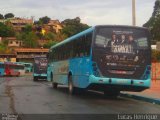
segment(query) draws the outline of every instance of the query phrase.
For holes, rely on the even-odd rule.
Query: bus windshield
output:
[[[36,73],[43,74],[41,73],[46,73],[47,67],[47,58],[45,57],[35,57],[34,62],[35,62],[34,65],[34,72]]]
[[[103,75],[118,77],[130,77],[132,74],[133,78],[139,78],[142,74],[143,73],[145,68],[150,62],[150,52],[149,37],[149,32],[145,29],[141,29],[133,27],[98,27],[96,30],[95,40],[94,41],[93,58],[97,63],[100,68]],[[96,59],[99,58],[101,59]],[[107,67],[102,67],[105,66]]]
[[[29,64],[25,63],[25,65],[24,63],[25,67],[31,67],[32,65],[28,63]]]

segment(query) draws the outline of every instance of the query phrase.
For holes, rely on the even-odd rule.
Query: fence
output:
[[[152,80],[160,80],[160,62],[152,62]]]

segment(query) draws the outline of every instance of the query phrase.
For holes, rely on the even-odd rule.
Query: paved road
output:
[[[6,78],[0,78],[0,113],[10,113],[31,114],[49,114],[53,113],[58,114],[68,113],[66,114],[73,113],[87,113],[85,114],[95,113],[99,114],[100,113],[150,113],[159,113],[160,115],[160,106],[145,102],[129,99],[120,97],[116,99],[109,99],[104,97],[103,94],[92,92],[88,92],[84,94],[73,96],[67,94],[67,88],[62,86],[60,87],[56,90],[52,88],[50,83],[45,81],[33,82],[31,76],[26,76],[24,77],[14,77],[9,78],[5,77]]]

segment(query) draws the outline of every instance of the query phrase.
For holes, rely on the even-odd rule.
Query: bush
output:
[[[160,61],[160,51],[154,50],[152,50],[152,57],[151,55],[152,61]]]

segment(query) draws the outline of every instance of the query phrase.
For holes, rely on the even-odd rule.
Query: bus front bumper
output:
[[[149,76],[148,79],[144,80],[130,79],[114,78],[109,78],[95,77],[94,75],[90,75],[89,78],[89,84],[88,88],[99,89],[103,89],[101,90],[108,88],[117,89],[121,91],[141,91],[146,89],[150,87],[151,82],[151,78]]]
[[[47,74],[38,74],[34,73],[33,76],[34,77],[40,77],[47,78]]]

